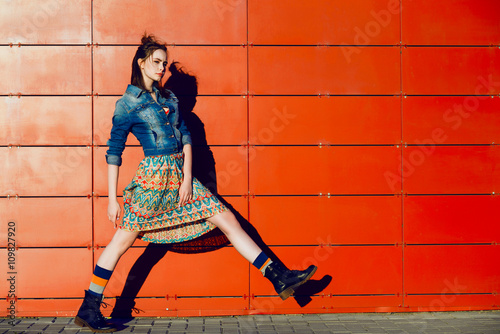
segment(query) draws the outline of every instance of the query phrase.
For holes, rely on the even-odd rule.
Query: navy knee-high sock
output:
[[[264,276],[265,272],[265,271],[268,265],[269,266],[273,261],[263,252],[261,252],[257,257],[252,264],[261,271]]]
[[[111,276],[113,271],[108,270],[103,268],[96,265],[95,268],[93,275],[92,280],[89,287],[89,292],[96,296],[100,298],[102,298],[103,292]]]

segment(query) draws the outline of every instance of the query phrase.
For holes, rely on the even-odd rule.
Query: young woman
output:
[[[233,214],[204,186],[192,174],[192,147],[191,136],[178,110],[178,100],[170,90],[160,91],[160,82],[165,73],[167,62],[167,48],[152,36],[144,35],[133,60],[131,81],[125,93],[116,103],[106,158],[108,166],[108,218],[118,229],[97,262],[89,289],[85,291],[85,297],[75,319],[76,324],[87,327],[96,332],[112,332],[117,329],[105,320],[100,310],[104,289],[118,261],[137,238],[154,243],[175,243],[191,240],[217,228],[221,230],[240,254],[260,270],[265,277],[269,279],[282,299],[288,298],[298,286],[304,283],[313,275],[317,268],[312,265],[304,271],[288,270],[268,257],[241,227]],[[135,175],[123,192],[124,208],[123,219],[120,224],[121,210],[117,198],[117,184],[121,157],[129,131],[137,137],[143,149],[145,157],[140,163]]]

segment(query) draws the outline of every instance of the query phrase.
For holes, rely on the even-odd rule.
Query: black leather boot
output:
[[[316,271],[317,267],[311,264],[307,269],[302,271],[294,270],[289,270],[284,267],[279,263],[273,262],[266,267],[264,277],[268,278],[271,282],[282,300],[284,300],[294,293],[297,288],[311,278]]]
[[[116,331],[118,329],[112,324],[108,323],[102,314],[100,310],[102,299],[99,298],[92,294],[87,290],[85,290],[85,297],[83,302],[74,321],[76,325],[83,327],[88,327],[94,332],[103,333],[107,333]]]

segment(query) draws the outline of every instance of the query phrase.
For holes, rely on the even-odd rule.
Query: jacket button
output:
[[[175,135],[171,135],[170,138],[173,138],[174,136]]]
[[[171,123],[168,122],[164,124],[168,125]]]

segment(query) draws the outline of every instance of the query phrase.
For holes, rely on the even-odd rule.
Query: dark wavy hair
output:
[[[168,60],[168,54],[166,44],[161,42],[155,38],[155,36],[144,33],[143,37],[141,39],[141,44],[138,48],[132,62],[131,84],[140,88],[146,90],[140,66],[138,64],[138,59],[143,59],[145,60],[151,56],[156,50],[160,49],[166,52]],[[154,82],[153,85],[161,91],[161,84],[158,82]]]

